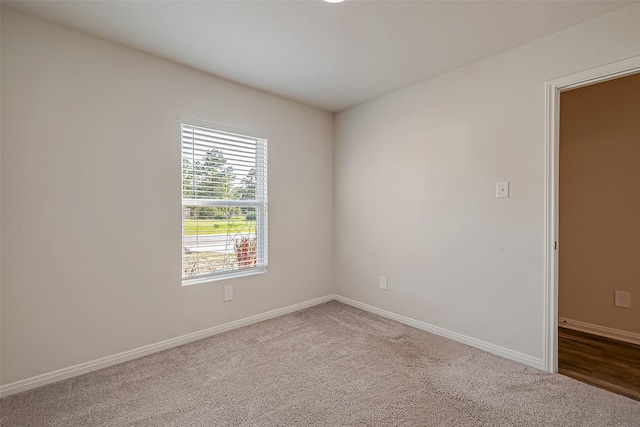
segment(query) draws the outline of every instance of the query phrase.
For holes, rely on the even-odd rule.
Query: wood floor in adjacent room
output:
[[[558,331],[558,361],[559,373],[581,381],[631,398],[640,401],[640,345],[636,345],[560,327]]]

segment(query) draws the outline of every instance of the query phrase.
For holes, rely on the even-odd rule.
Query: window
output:
[[[228,277],[264,272],[267,266],[267,169],[266,140],[222,129],[218,126],[183,120],[181,124],[182,170],[182,238],[183,244],[182,267],[183,284],[193,284]]]

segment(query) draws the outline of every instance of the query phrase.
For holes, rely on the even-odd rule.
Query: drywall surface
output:
[[[338,294],[540,360],[543,356],[544,288],[545,82],[640,54],[640,4],[635,4],[599,18],[426,81],[336,115],[334,181],[336,290]],[[510,181],[510,198],[496,198],[496,182]],[[387,291],[379,289],[379,275],[387,275]]]
[[[622,78],[561,93],[560,116],[560,167],[559,184],[560,188],[559,219],[559,317],[640,334],[640,73]],[[618,307],[613,303],[615,290],[631,291],[632,303],[630,308]]]
[[[332,203],[333,119],[331,114],[229,82],[5,9],[2,20],[2,384],[10,383],[326,295],[332,292]],[[181,287],[181,206],[180,115],[257,133],[268,137],[269,173],[269,268],[266,274],[185,287]],[[223,303],[223,285],[234,284],[234,301]]]

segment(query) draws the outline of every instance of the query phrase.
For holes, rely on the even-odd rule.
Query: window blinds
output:
[[[183,281],[190,284],[214,278],[265,271],[267,264],[267,155],[265,139],[219,129],[182,122],[181,127],[182,167]]]

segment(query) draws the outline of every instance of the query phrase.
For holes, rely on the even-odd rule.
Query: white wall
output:
[[[334,154],[335,258],[337,292],[347,297],[538,359],[543,358],[544,224],[545,108],[544,83],[553,79],[640,54],[640,3],[421,83],[338,114],[336,118],[336,142]],[[497,181],[511,182],[511,198],[495,199],[495,186]],[[378,275],[388,275],[388,291],[378,290]]]
[[[1,384],[6,384],[328,294],[333,292],[536,358],[542,358],[543,313],[544,81],[640,54],[640,3],[600,18],[427,81],[337,115],[334,130],[330,114],[223,80],[7,10],[2,10],[1,253]],[[184,115],[261,133],[269,136],[270,266],[268,274],[183,288],[180,284],[180,169],[177,118]],[[511,181],[511,199],[494,199],[496,181]],[[222,303],[222,285],[235,284],[234,302]],[[378,275],[389,276],[389,290],[378,290]]]
[[[253,90],[147,55],[47,23],[10,10],[2,10],[2,192],[2,318],[1,384],[6,384],[325,295],[332,291],[332,183],[333,141],[332,114]],[[179,116],[188,116],[266,135],[269,139],[269,272],[263,275],[187,287],[181,287],[181,237]],[[222,286],[234,284],[234,301],[223,304]]]

